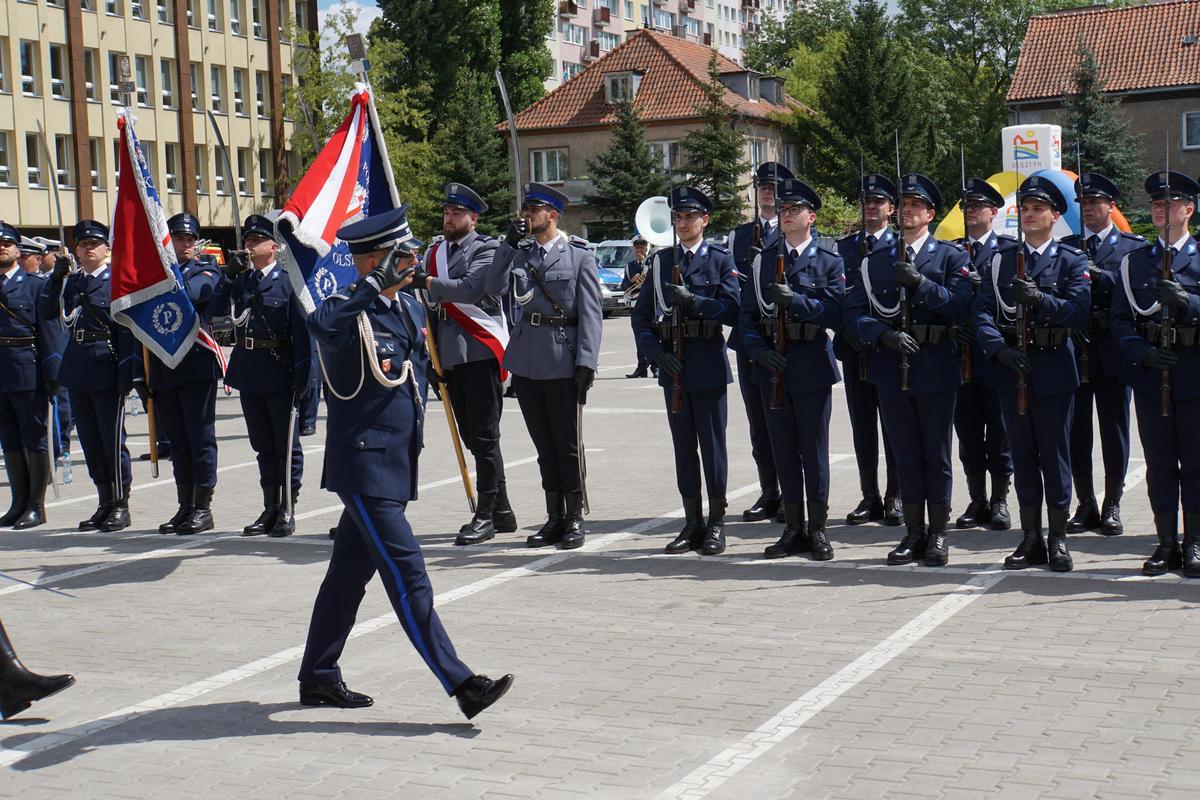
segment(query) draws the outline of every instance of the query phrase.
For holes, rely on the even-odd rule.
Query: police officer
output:
[[[756,465],[760,486],[760,496],[742,515],[744,521],[757,521],[775,518],[781,515],[779,480],[760,390],[752,376],[754,372],[753,362],[744,351],[739,319],[731,328],[727,346],[736,353],[737,379],[747,417],[752,455]],[[728,234],[727,244],[733,256],[739,284],[739,295],[745,295],[751,287],[748,280],[754,258],[765,249],[776,244],[779,234],[779,220],[776,207],[776,186],[778,181],[794,177],[790,170],[776,162],[763,162],[756,170],[754,180],[759,217],[738,226]]]
[[[967,255],[959,245],[933,238],[928,229],[942,203],[941,191],[931,179],[916,172],[902,177],[900,213],[904,228],[903,241],[872,254],[849,295],[847,319],[855,337],[877,348],[868,363],[868,378],[878,389],[881,414],[895,448],[907,535],[888,555],[888,564],[906,564],[922,558],[926,566],[943,566],[948,562],[947,528],[952,482],[951,447],[955,402],[960,381],[958,351],[950,327],[967,321],[972,297]],[[906,329],[902,319],[906,312],[910,320]]]
[[[406,517],[406,506],[417,494],[417,460],[422,445],[428,357],[424,340],[425,313],[417,299],[402,290],[411,281],[421,243],[413,237],[406,218],[407,205],[340,228],[336,235],[348,244],[360,281],[330,296],[309,318],[308,327],[317,340],[329,393],[323,488],[336,493],[345,506],[338,526],[328,570],[317,596],[299,674],[301,704],[353,708],[373,705],[372,697],[347,689],[338,663],[369,580],[378,571],[402,627],[445,691],[455,697],[468,720],[502,697],[512,683],[511,674],[495,681],[472,672],[457,655],[434,607],[434,600],[419,543]],[[359,332],[364,317],[370,332]]]
[[[67,674],[48,676],[39,675],[28,670],[18,658],[1,621],[0,622],[0,719],[7,719],[25,710],[34,702],[44,699],[69,687],[75,683],[75,678]]]
[[[845,280],[841,257],[815,242],[813,224],[822,201],[809,185],[792,177],[779,181],[779,225],[783,239],[775,241],[753,260],[750,279],[742,290],[740,320],[743,347],[753,366],[753,378],[758,387],[781,484],[786,526],[778,542],[765,549],[767,559],[808,552],[816,560],[830,560],[834,553],[825,533],[829,486],[829,433],[832,387],[840,378],[827,328],[838,329],[842,320]],[[785,268],[782,281],[776,272],[781,253]],[[804,498],[808,501],[808,523],[805,529]]]
[[[871,349],[858,338],[852,325],[845,325],[834,337],[834,350],[843,367],[842,371],[862,496],[862,500],[846,517],[846,524],[855,525],[878,520],[887,526],[897,526],[903,523],[894,450],[879,411],[878,389],[866,377]],[[896,234],[889,226],[889,219],[896,209],[897,196],[895,184],[883,174],[866,174],[860,183],[860,202],[866,230],[836,240],[836,250],[843,260],[847,282],[847,295],[857,285],[862,261],[878,252],[889,252],[894,249]],[[881,498],[878,481],[879,435],[882,427],[886,477],[885,490]]]
[[[111,319],[111,272],[107,263],[109,231],[106,225],[94,220],[81,220],[72,230],[79,270],[71,272],[68,258],[60,256],[41,298],[44,317],[54,319],[64,314],[69,332],[60,372],[63,385],[68,389],[90,478],[96,486],[99,502],[95,512],[77,525],[79,530],[117,531],[129,526],[130,455],[125,443],[123,403],[131,388],[136,387],[143,398],[146,392],[144,380],[133,382],[143,366],[135,354],[137,346],[129,329]]]
[[[223,365],[216,352],[199,336],[177,368],[169,369],[157,358],[152,357],[149,387],[154,396],[157,421],[171,446],[172,462],[179,506],[176,514],[157,529],[164,534],[190,535],[213,528],[211,500],[216,481],[217,451],[215,427],[215,405],[218,381],[223,377]],[[198,315],[202,331],[211,342],[211,319],[221,311],[219,301],[214,303],[222,278],[217,266],[196,259],[196,242],[200,232],[199,221],[189,213],[180,213],[168,219],[168,228],[188,296]]]
[[[39,268],[42,273],[50,273],[55,265],[57,256],[61,253],[62,245],[59,241],[40,236],[38,237],[32,237],[34,241],[41,245],[43,249],[42,261]]]
[[[1011,451],[1000,408],[1000,399],[991,377],[991,366],[976,341],[970,322],[955,327],[954,331],[960,354],[960,368],[964,358],[969,359],[971,379],[963,381],[958,390],[955,411],[955,428],[959,442],[959,458],[965,473],[970,501],[964,513],[955,520],[958,529],[988,526],[993,530],[1008,530],[1012,524],[1007,499],[1013,469]],[[973,287],[978,287],[983,266],[990,263],[1002,241],[1010,244],[1016,240],[993,232],[993,224],[998,211],[1005,206],[1004,197],[983,178],[972,177],[965,180],[963,207],[966,236],[958,241],[968,254]],[[990,500],[987,490],[987,477],[990,472],[992,486]]]
[[[0,518],[0,526],[21,530],[39,526],[45,522],[45,493],[51,474],[46,425],[49,397],[57,391],[62,350],[65,346],[65,329],[58,317],[47,317],[40,313],[38,299],[46,280],[39,272],[28,273],[17,266],[19,244],[22,238],[17,229],[0,219],[0,387],[0,436],[11,495],[10,509]]]
[[[638,282],[639,275],[643,281],[649,245],[648,241],[639,234],[635,234],[632,240],[634,259],[627,263],[620,286],[621,292],[626,292]],[[634,372],[626,375],[626,378],[642,378],[647,377],[648,362],[644,354],[635,346],[637,362]],[[657,368],[653,368],[653,374],[657,377]]]
[[[231,256],[224,271],[229,280],[223,281],[212,303],[219,308],[231,301],[235,340],[225,383],[237,389],[251,445],[257,456],[264,508],[256,520],[242,529],[243,537],[267,533],[271,537],[286,537],[295,531],[294,510],[303,477],[303,455],[299,440],[299,419],[292,416],[292,409],[302,403],[309,389],[312,366],[311,340],[305,325],[307,315],[285,272],[276,263],[277,244],[271,219],[252,213],[242,224],[244,246],[250,263],[237,254]],[[287,458],[291,458],[291,486],[285,486]],[[292,422],[290,454],[286,449]],[[283,492],[290,492],[291,504]]]
[[[1082,174],[1074,185],[1082,219],[1082,236],[1068,236],[1062,241],[1086,253],[1091,283],[1091,311],[1089,325],[1076,342],[1082,381],[1075,398],[1071,435],[1071,462],[1078,507],[1068,524],[1069,534],[1098,529],[1105,535],[1119,535],[1124,531],[1119,507],[1130,455],[1130,413],[1131,387],[1120,380],[1119,373],[1122,360],[1117,344],[1108,333],[1109,310],[1119,277],[1120,265],[1125,256],[1145,245],[1143,237],[1118,230],[1110,218],[1121,196],[1115,184],[1105,176],[1095,172]],[[1093,430],[1093,404],[1098,417],[1105,476],[1105,493],[1102,507],[1097,504],[1094,492],[1092,462]]]
[[[977,339],[986,359],[1001,400],[1001,408],[1013,455],[1015,485],[1024,540],[1004,562],[1005,568],[1018,569],[1048,563],[1052,571],[1071,571],[1073,564],[1065,538],[1071,496],[1069,436],[1072,405],[1079,379],[1070,332],[1085,325],[1091,304],[1086,259],[1078,249],[1054,241],[1052,227],[1068,206],[1064,195],[1050,179],[1035,175],[1025,180],[1018,189],[1018,205],[1025,243],[1000,242],[999,251],[984,267],[971,313]],[[1026,279],[1017,278],[1017,256],[1023,247]],[[1041,507],[1044,500],[1048,510],[1048,535],[1043,539]]]
[[[602,329],[602,304],[595,260],[583,240],[569,239],[558,228],[558,220],[568,203],[566,194],[540,182],[525,184],[522,220],[511,220],[505,238],[496,250],[493,269],[493,294],[511,278],[513,298],[522,311],[511,335],[502,366],[511,374],[524,421],[535,444],[548,515],[548,521],[526,541],[531,548],[561,543],[563,549],[579,548],[584,542],[581,410],[597,369]]]
[[[452,406],[460,436],[475,460],[478,495],[474,517],[461,527],[454,544],[462,546],[487,542],[498,532],[507,533],[519,529],[507,495],[500,439],[504,371],[500,364],[508,334],[499,296],[488,294],[497,241],[475,230],[480,216],[488,210],[488,204],[470,187],[461,183],[450,183],[444,189],[442,240],[434,244],[423,257],[424,270],[419,270],[413,285],[423,291],[430,308],[437,349],[445,375],[448,400]]]
[[[725,433],[727,422],[727,385],[733,381],[726,355],[722,325],[733,325],[739,310],[739,291],[732,255],[725,246],[704,241],[704,231],[710,220],[711,201],[699,188],[679,185],[669,196],[677,245],[657,252],[652,260],[650,272],[630,319],[638,345],[659,368],[659,384],[663,388],[674,451],[677,485],[685,510],[685,526],[664,551],[673,554],[697,550],[708,556],[725,551],[724,521],[728,467]],[[701,463],[709,499],[709,518],[705,524],[701,491]],[[683,337],[682,360],[674,351],[675,335]],[[682,281],[673,280],[677,268]]]
[[[1181,569],[1186,577],[1200,578],[1200,351],[1200,246],[1188,231],[1200,184],[1178,172],[1158,172],[1146,178],[1145,187],[1151,199],[1151,218],[1159,233],[1155,241],[1129,254],[1127,266],[1122,266],[1112,297],[1110,321],[1111,333],[1123,356],[1120,368],[1121,381],[1132,387],[1140,437],[1147,467],[1146,484],[1159,544],[1142,567],[1145,575],[1162,575],[1170,569]],[[1178,535],[1178,509],[1182,500],[1184,539],[1181,551]],[[1169,262],[1170,279],[1163,279],[1164,265]],[[1169,328],[1169,338],[1162,333]]]
[[[27,274],[37,275],[41,273],[41,265],[45,250],[44,246],[33,238],[22,236],[19,246],[19,268]]]

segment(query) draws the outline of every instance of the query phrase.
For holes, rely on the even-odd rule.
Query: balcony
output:
[[[560,0],[558,7],[558,14],[562,17],[573,17],[577,15],[579,10],[577,3],[573,0]]]
[[[611,20],[611,11],[607,7],[597,6],[593,12],[593,24],[600,25],[610,24]]]
[[[761,6],[760,0],[742,0],[741,4],[741,8],[745,10],[758,10]]]
[[[585,44],[581,56],[581,61],[585,63],[589,63],[596,60],[600,57],[600,41],[593,39]]]
[[[712,42],[712,35],[709,33],[704,33],[702,37],[703,44],[707,46],[711,46]]]

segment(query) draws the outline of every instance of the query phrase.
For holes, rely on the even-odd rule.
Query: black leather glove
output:
[[[901,331],[888,330],[884,332],[878,342],[883,346],[901,353],[911,355],[919,351],[919,345],[914,338],[910,335]]]
[[[430,362],[427,367],[427,382],[430,386],[435,388],[445,385],[445,381],[441,375],[437,371]]]
[[[585,405],[588,392],[593,384],[595,371],[589,367],[583,366],[577,366],[574,374],[574,378],[577,394],[577,401],[579,405]]]
[[[380,292],[403,283],[415,270],[415,254],[410,251],[393,248],[384,259],[382,263],[366,276],[366,280],[377,286]]]
[[[1160,281],[1157,288],[1157,298],[1163,304],[1169,307],[1177,309],[1182,309],[1187,308],[1189,301],[1189,295],[1178,282],[1161,280]]]
[[[1105,270],[1094,262],[1089,260],[1087,267],[1088,274],[1092,281],[1099,279],[1104,274]]]
[[[123,384],[119,389],[120,395],[122,398],[126,397],[131,390],[136,392],[144,411],[146,409],[148,401],[151,396],[144,378],[139,377],[128,383]]]
[[[682,374],[683,368],[682,362],[673,353],[667,352],[662,352],[656,356],[653,360],[655,366],[673,376],[678,376]]]
[[[1012,286],[1015,302],[1028,307],[1037,308],[1041,306],[1044,299],[1044,295],[1031,280],[1013,279]]]
[[[867,345],[863,340],[859,338],[855,332],[850,327],[842,328],[841,334],[842,338],[851,349],[858,353],[863,352]]]
[[[687,287],[671,283],[665,285],[664,293],[667,301],[673,306],[677,306],[683,310],[690,310],[695,301],[695,296]]]
[[[59,382],[52,380],[43,380],[42,385],[43,389],[47,397],[52,397],[59,390]]]
[[[528,234],[528,226],[526,221],[522,218],[518,219],[509,219],[505,240],[513,249],[517,248],[521,240],[525,238]]]
[[[1160,348],[1152,348],[1145,353],[1141,360],[1141,365],[1147,368],[1161,370],[1169,369],[1177,363],[1178,359],[1178,354],[1173,351]]]
[[[1031,369],[1031,365],[1028,356],[1015,347],[1004,347],[996,353],[995,359],[1002,364],[1015,372],[1029,373]]]
[[[301,381],[294,377],[290,387],[297,407],[308,396],[310,389],[310,385],[307,380]]]
[[[52,272],[52,278],[61,283],[69,274],[71,270],[71,261],[68,256],[59,254],[55,258],[55,263]]]
[[[924,277],[913,263],[902,261],[896,261],[893,266],[893,274],[895,282],[899,285],[911,289],[917,289],[925,279]]]
[[[227,277],[232,279],[242,272],[246,271],[249,267],[245,255],[245,251],[230,251],[224,266],[220,269]]]
[[[429,274],[423,267],[419,266],[414,269],[413,276],[412,285],[417,288],[422,289],[428,289],[427,282],[430,277]]]
[[[952,327],[952,334],[955,341],[962,347],[968,347],[972,346],[975,340],[975,336],[970,326],[964,325],[957,325]]]
[[[755,363],[768,369],[775,372],[781,372],[785,370],[787,363],[787,358],[781,353],[773,349],[769,349],[760,353],[755,359]]]
[[[768,285],[767,290],[768,298],[781,309],[786,310],[790,309],[794,294],[793,289],[787,283],[776,283]]]

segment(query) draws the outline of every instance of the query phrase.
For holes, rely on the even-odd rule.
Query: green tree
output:
[[[763,15],[759,29],[747,38],[743,52],[745,65],[750,69],[767,73],[778,73],[793,66],[793,55],[799,47],[806,46],[831,32],[846,29],[850,20],[849,8],[843,0],[810,0],[803,3],[796,3],[791,11],[781,20],[769,15]]]
[[[529,2],[525,0],[500,0],[500,66],[514,111],[526,108],[542,97],[545,91],[544,81],[553,73],[554,60],[546,44],[546,37],[555,30],[555,4],[546,2]]]
[[[1103,92],[1103,78],[1094,52],[1081,37],[1077,51],[1080,61],[1074,75],[1074,93],[1064,99],[1064,162],[1073,169],[1077,146],[1084,170],[1100,172],[1114,181],[1127,196],[1136,185],[1139,169],[1140,136],[1131,132],[1126,121],[1120,115],[1117,102]]]
[[[646,142],[637,107],[627,99],[615,105],[617,119],[608,148],[586,164],[596,191],[585,198],[588,205],[604,220],[618,222],[625,232],[631,231],[636,208],[649,196],[666,195],[668,188],[668,178],[654,152]]]
[[[709,80],[704,86],[704,99],[695,112],[705,120],[702,127],[687,134],[679,144],[684,154],[684,170],[690,182],[708,195],[714,205],[710,227],[714,231],[728,231],[741,222],[745,199],[741,177],[750,168],[745,158],[746,134],[736,127],[737,112],[725,103],[726,86],[721,82],[715,50],[709,62]]]

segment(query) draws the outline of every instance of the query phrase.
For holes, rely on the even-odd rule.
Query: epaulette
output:
[[[1075,255],[1083,255],[1084,251],[1078,248],[1060,241],[1058,244],[1059,249]]]
[[[997,234],[997,240],[1003,242],[1010,242],[1015,243],[1018,241],[1017,238],[1010,235],[1001,233],[1002,234]]]
[[[727,254],[731,252],[725,243],[715,242],[710,242],[708,245],[709,250]]]
[[[477,232],[477,241],[488,241],[493,240],[493,237],[483,233]]]
[[[965,252],[965,248],[958,241],[937,239],[934,240],[940,244],[948,246],[960,252]]]
[[[1124,238],[1134,241],[1139,242],[1143,242],[1147,241],[1145,238],[1138,234],[1132,232],[1120,231],[1120,235]]]
[[[589,245],[589,241],[576,235],[571,235],[567,238],[570,244],[576,247],[584,249],[588,249]]]
[[[816,245],[817,249],[821,252],[831,256],[841,258],[840,254],[833,248],[831,248],[818,241]]]

